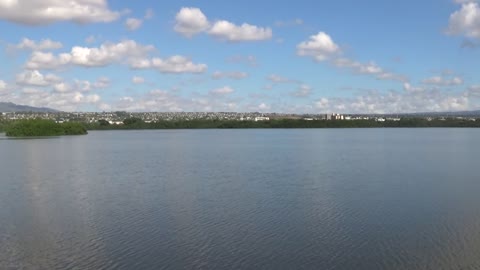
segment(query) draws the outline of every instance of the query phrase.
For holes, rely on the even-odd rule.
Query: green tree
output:
[[[144,123],[142,119],[133,117],[131,118],[127,118],[123,121],[124,125],[129,126],[139,126],[143,124]]]
[[[98,120],[99,125],[105,127],[103,126],[108,126],[110,125],[109,121],[108,121],[104,119],[99,119],[101,120]]]

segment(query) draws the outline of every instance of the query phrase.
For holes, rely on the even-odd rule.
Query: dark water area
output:
[[[0,269],[433,269],[480,269],[480,129],[320,129],[316,130],[185,130],[163,131],[92,131],[89,135],[25,140],[0,139]]]

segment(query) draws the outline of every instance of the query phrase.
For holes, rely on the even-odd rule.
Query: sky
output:
[[[480,109],[480,0],[365,0],[326,1],[308,0],[287,1],[267,0],[248,1],[196,0],[157,1],[149,0],[127,1],[123,0],[0,0],[0,101],[67,111],[180,111],[314,113],[392,113],[473,110]]]

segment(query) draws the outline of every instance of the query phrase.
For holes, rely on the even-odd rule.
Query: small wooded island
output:
[[[52,136],[75,135],[84,135],[88,134],[87,130],[83,124],[76,122],[57,123],[51,120],[37,119],[32,119],[28,120],[22,120],[16,121],[7,126],[5,130],[6,136],[11,137],[29,137]]]

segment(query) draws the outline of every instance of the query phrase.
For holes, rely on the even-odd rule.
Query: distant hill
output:
[[[47,108],[43,108],[34,107],[23,105],[19,105],[9,102],[0,102],[0,112],[58,112],[58,111],[53,109]]]

